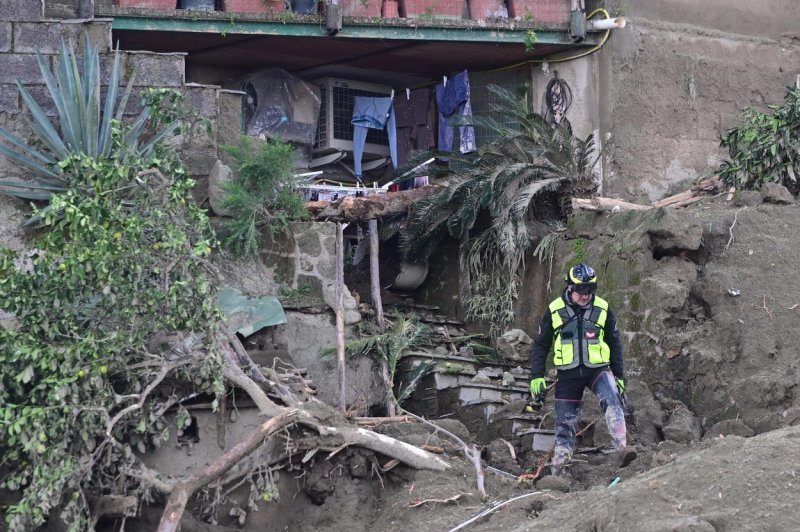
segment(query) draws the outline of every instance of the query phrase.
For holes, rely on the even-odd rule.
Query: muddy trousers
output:
[[[587,368],[581,367],[559,373],[555,394],[556,432],[553,459],[554,473],[559,473],[564,464],[568,463],[574,450],[576,435],[576,428],[579,421],[584,388],[589,388],[599,400],[613,444],[617,451],[621,451],[626,445],[626,425],[623,411],[613,374],[607,367],[599,368]]]

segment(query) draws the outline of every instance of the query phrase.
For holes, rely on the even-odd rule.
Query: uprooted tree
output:
[[[120,73],[118,56],[114,61],[106,103],[101,106],[98,52],[85,39],[82,70],[71,48],[62,46],[58,71],[51,73],[43,56],[39,60],[60,117],[55,126],[21,86],[42,148],[36,149],[3,129],[0,153],[31,171],[26,181],[0,180],[4,193],[41,201],[30,220],[35,251],[18,256],[6,250],[0,255],[0,308],[16,317],[16,327],[0,330],[0,455],[0,489],[18,495],[5,518],[10,531],[32,530],[57,517],[72,530],[90,530],[110,507],[135,508],[141,504],[167,499],[160,530],[175,530],[190,496],[211,481],[234,482],[293,453],[357,445],[383,453],[413,467],[443,470],[445,463],[422,450],[372,432],[336,422],[332,410],[293,388],[272,370],[255,367],[235,335],[228,330],[217,307],[214,267],[207,260],[216,241],[205,214],[189,201],[192,184],[176,157],[160,142],[175,127],[153,130],[166,116],[161,106],[146,110],[129,126],[120,120],[128,91],[118,92]],[[218,407],[233,386],[245,390],[268,420],[209,466],[181,478],[170,478],[147,467],[141,457],[168,440],[171,431],[183,432],[192,421],[184,406],[187,400],[205,397]],[[278,430],[292,432],[292,449],[272,435]],[[258,464],[244,461],[256,447],[262,450]]]

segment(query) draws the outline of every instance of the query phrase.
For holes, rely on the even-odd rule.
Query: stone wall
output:
[[[100,51],[104,80],[108,77],[111,54],[111,19],[69,19],[59,20],[54,17],[75,17],[78,2],[42,2],[38,0],[5,0],[0,15],[0,125],[24,138],[31,139],[24,106],[15,83],[21,82],[49,116],[56,117],[56,112],[48,93],[36,56],[37,50],[42,54],[46,65],[53,69],[57,67],[57,55],[62,39],[77,44],[84,33]],[[188,173],[199,182],[196,195],[199,202],[206,198],[205,185],[208,173],[219,155],[218,145],[235,143],[240,135],[241,92],[222,90],[219,86],[185,84],[185,53],[122,52],[121,57],[122,70],[126,76],[134,74],[134,91],[126,111],[129,117],[142,109],[136,92],[148,87],[166,87],[182,90],[186,98],[187,118],[190,126],[188,132],[173,141],[188,168]],[[23,205],[3,199],[4,204],[0,212],[0,226],[6,235],[18,232],[14,214]],[[7,177],[25,176],[25,171],[0,157],[0,175]]]
[[[266,268],[269,277],[282,288],[301,290],[308,298],[323,301],[333,310],[337,308],[336,291],[336,224],[327,222],[294,222],[292,226],[292,235],[277,234],[273,242],[269,235],[265,235],[265,242],[271,243],[263,247],[260,258]],[[344,289],[345,323],[349,325],[357,322],[361,319],[357,304],[346,285]]]

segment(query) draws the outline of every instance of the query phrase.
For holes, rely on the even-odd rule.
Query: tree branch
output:
[[[462,450],[466,458],[472,462],[476,470],[476,479],[478,490],[483,501],[487,500],[488,496],[485,490],[485,478],[481,461],[480,450],[474,444],[469,445],[456,435],[422,417],[412,413],[398,406],[401,413],[412,417],[424,423],[433,428],[436,432],[440,432],[444,434],[457,442],[462,446]]]
[[[115,424],[124,416],[131,412],[142,408],[148,396],[166,377],[172,370],[181,365],[188,363],[192,359],[188,358],[184,358],[179,360],[173,361],[162,366],[153,381],[140,393],[138,402],[122,409],[107,422],[106,431],[106,436],[113,439],[111,432]]]
[[[244,439],[201,471],[183,480],[178,481],[171,492],[157,530],[159,532],[177,532],[181,518],[189,499],[195,491],[220,477],[232,467],[252,452],[278,431],[295,421],[298,414],[298,410],[289,410],[264,422],[259,428]]]

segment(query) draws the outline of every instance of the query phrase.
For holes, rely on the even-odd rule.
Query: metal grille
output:
[[[352,150],[352,144],[354,128],[352,124],[355,96],[378,97],[389,97],[392,88],[374,84],[327,78],[316,82],[321,90],[321,101],[322,109],[318,123],[314,148],[333,148],[347,150]],[[367,133],[365,153],[373,153],[388,154],[388,136],[386,130],[379,130],[370,128]]]
[[[321,103],[317,129],[315,135],[314,147],[327,146],[326,137],[326,133],[328,130],[328,115],[327,111],[328,107],[328,91],[326,90],[324,85],[320,85]]]
[[[525,85],[525,72],[523,68],[495,72],[470,72],[470,81],[471,99],[473,114],[481,116],[489,116],[501,122],[511,123],[511,118],[507,115],[499,115],[491,111],[491,104],[498,103],[496,98],[486,87],[491,84],[497,85],[511,91],[516,91]],[[483,146],[495,140],[497,136],[485,128],[477,127],[475,133],[478,146]]]

